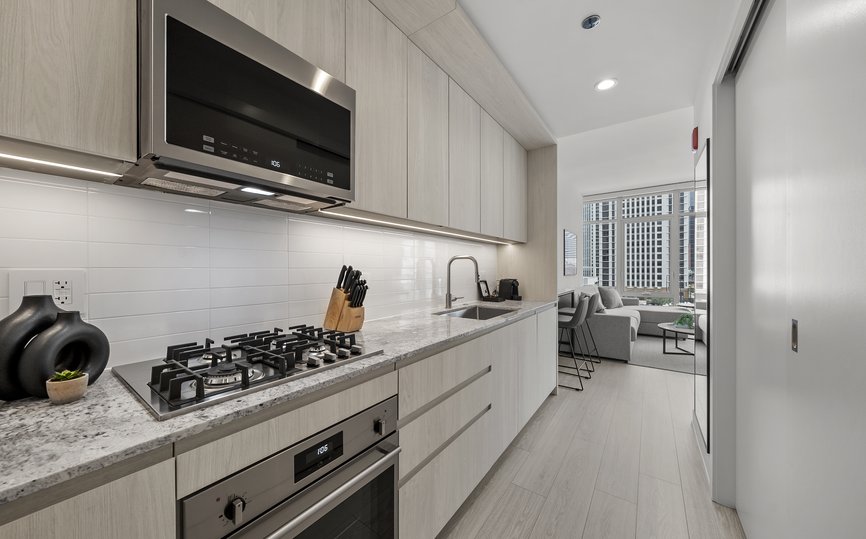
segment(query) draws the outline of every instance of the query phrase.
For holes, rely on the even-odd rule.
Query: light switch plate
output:
[[[83,318],[87,319],[86,271],[82,269],[14,269],[9,271],[9,313],[17,310],[24,295],[33,295],[44,294],[51,295],[59,308],[70,311],[80,311]]]

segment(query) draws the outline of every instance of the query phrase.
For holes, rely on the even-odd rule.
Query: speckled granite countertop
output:
[[[385,372],[419,356],[428,355],[433,350],[509,324],[552,306],[556,302],[506,302],[485,305],[517,309],[513,312],[487,321],[481,321],[434,315],[432,310],[367,321],[361,333],[368,349],[381,348],[385,353],[208,407],[164,421],[157,421],[131,393],[110,373],[105,373],[89,390],[84,399],[68,405],[54,406],[46,400],[29,399],[0,405],[0,438],[3,442],[4,473],[0,477],[0,505],[57,484],[255,413],[264,409],[323,389],[331,385],[377,370]]]

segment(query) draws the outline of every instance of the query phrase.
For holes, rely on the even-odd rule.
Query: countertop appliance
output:
[[[204,0],[139,0],[139,160],[116,184],[296,212],[305,212],[341,205],[354,199],[355,186],[352,169],[355,90]]]
[[[179,504],[181,538],[209,539],[222,537],[241,538],[262,538],[295,537],[310,539],[330,537],[373,537],[385,539],[397,537],[398,499],[398,470],[397,397],[391,397],[303,441],[181,500]]]
[[[512,279],[502,279],[499,281],[498,296],[506,300],[513,300],[520,301],[522,298],[519,293],[519,283],[517,279],[510,278]]]
[[[358,334],[327,330],[311,326],[300,325],[290,327],[287,333],[282,328],[224,337],[221,347],[214,347],[215,341],[209,338],[202,344],[191,342],[168,346],[165,358],[143,361],[115,367],[111,370],[131,391],[157,419],[162,420],[259,390],[382,353],[382,349],[367,351]]]

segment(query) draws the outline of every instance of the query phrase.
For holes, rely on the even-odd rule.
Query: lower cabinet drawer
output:
[[[485,475],[495,461],[494,451],[491,445],[491,415],[489,411],[482,415],[468,428],[423,468],[399,488],[399,523],[400,537],[414,539],[434,538],[446,524]]]
[[[435,453],[456,434],[473,420],[477,416],[489,407],[491,402],[491,372],[488,370],[479,377],[434,407],[404,426],[400,426],[400,445],[402,450],[400,458],[400,480],[411,473],[431,455]]]
[[[484,346],[490,335],[486,335],[399,369],[399,419],[405,418],[472,377],[491,365],[491,359]]]

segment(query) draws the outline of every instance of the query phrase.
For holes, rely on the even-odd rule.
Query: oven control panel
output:
[[[397,397],[392,397],[263,460],[180,501],[182,537],[201,539],[223,537],[245,526],[275,506],[292,498],[296,494],[368,450],[372,446],[381,442],[383,437],[394,433],[397,422]]]

